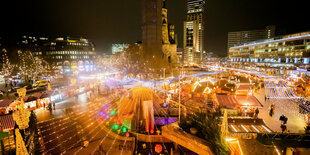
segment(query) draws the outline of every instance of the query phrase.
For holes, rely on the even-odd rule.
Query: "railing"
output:
[[[198,154],[207,155],[214,155],[209,146],[212,145],[206,141],[199,138],[183,131],[177,124],[178,123],[174,123],[166,126],[164,126],[162,128],[162,136],[178,144],[183,146],[192,151]]]

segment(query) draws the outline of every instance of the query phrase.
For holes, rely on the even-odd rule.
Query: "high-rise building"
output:
[[[184,40],[183,44],[184,48],[184,59],[185,63],[199,63],[203,62],[204,48],[204,40],[205,18],[205,0],[188,0],[187,3],[187,11],[186,20],[184,23],[184,36],[183,40]]]

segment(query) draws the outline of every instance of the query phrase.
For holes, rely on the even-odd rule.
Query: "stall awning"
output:
[[[240,85],[238,89],[236,90],[239,91],[248,91],[249,90],[251,85]]]
[[[5,99],[1,101],[0,102],[0,107],[7,107],[14,101],[9,99]]]
[[[239,105],[238,104],[238,103],[236,99],[233,95],[216,95],[216,97],[218,101],[218,103],[222,106],[224,106],[228,108],[234,108]]]
[[[262,107],[262,106],[258,100],[254,96],[236,95],[216,95],[217,100],[220,105],[229,108],[237,108],[243,106],[259,107],[258,108]]]
[[[255,96],[251,96],[237,95],[236,98],[238,102],[239,106],[246,106],[257,107],[261,108],[262,106],[261,104]]]
[[[32,96],[38,99],[43,95],[39,92],[36,93],[35,92]]]
[[[3,128],[3,131],[6,132],[10,130],[13,130],[15,126],[15,121],[13,119],[12,114],[8,115],[6,115],[0,116],[0,122]]]

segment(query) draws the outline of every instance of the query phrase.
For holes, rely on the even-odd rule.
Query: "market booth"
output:
[[[236,91],[236,95],[246,95],[251,94],[251,85],[247,84],[245,85],[240,85]]]
[[[4,99],[0,101],[0,115],[3,114],[7,114],[8,113],[10,108],[10,104],[14,102],[14,100],[6,99]]]
[[[2,144],[1,145],[1,149],[5,151],[14,150],[15,148],[14,132],[13,131],[15,126],[15,122],[11,113],[9,113],[10,106],[14,101],[9,99],[5,99],[0,101],[0,139]]]
[[[54,94],[54,92],[50,91],[46,91],[48,92],[42,92],[34,93],[33,95],[29,96],[24,96],[23,99],[24,103],[24,107],[30,110],[34,110],[38,108],[45,107],[47,107],[49,103],[54,102],[56,102],[62,100],[62,98],[61,94]],[[13,100],[11,101],[8,107],[7,112],[16,110],[20,104],[21,100],[19,99],[18,99],[14,101]]]
[[[216,102],[218,106],[223,107],[222,109],[226,109],[228,110],[228,114],[237,115],[241,114],[246,115],[253,116],[254,113],[256,108],[262,108],[262,107],[261,103],[257,100],[255,96],[236,95],[216,95]]]

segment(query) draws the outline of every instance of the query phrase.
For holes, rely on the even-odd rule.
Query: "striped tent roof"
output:
[[[5,99],[1,101],[0,102],[0,107],[7,107],[14,101],[9,99]]]
[[[262,105],[259,101],[255,96],[251,96],[237,95],[236,98],[238,102],[239,106],[243,106],[247,105],[249,106],[261,108],[262,106]]]
[[[248,91],[250,89],[251,85],[240,85],[238,89],[236,90],[239,91]]]
[[[252,107],[256,107],[261,108],[262,106],[262,105],[257,99],[255,96],[251,96],[237,95],[236,96],[232,95],[216,95],[217,100],[220,105],[229,108],[235,108],[247,105]]]
[[[32,96],[38,99],[39,98],[43,95],[39,92],[35,93],[32,95]]]
[[[222,106],[229,108],[235,108],[238,104],[238,102],[234,96],[235,95],[216,95],[216,97],[218,101],[218,103]]]
[[[13,130],[15,126],[15,120],[14,122],[12,114],[8,114],[10,115],[6,115],[0,116],[0,123],[3,127],[3,131],[6,132],[10,130]]]

